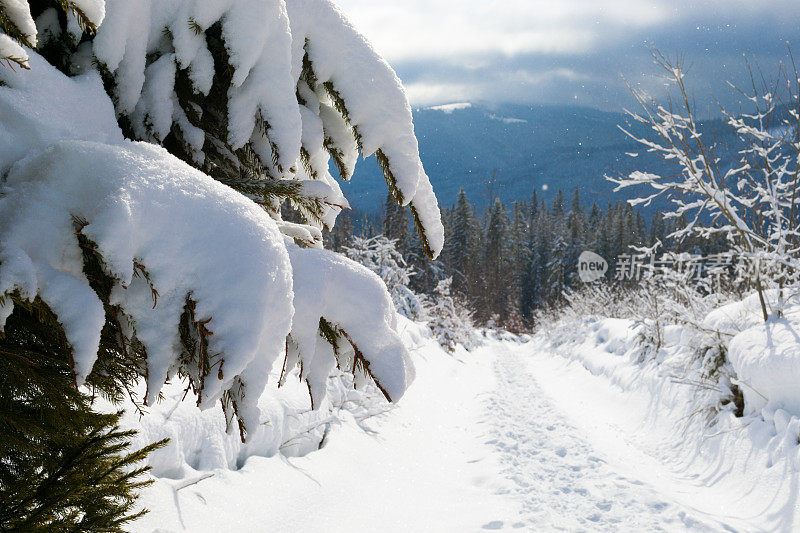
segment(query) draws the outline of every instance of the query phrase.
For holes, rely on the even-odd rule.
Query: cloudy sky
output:
[[[664,85],[645,45],[654,45],[670,56],[684,56],[693,95],[701,105],[710,102],[706,95],[711,95],[729,105],[735,96],[725,80],[741,84],[747,80],[744,53],[756,60],[765,73],[774,73],[780,61],[788,58],[786,42],[790,41],[800,62],[800,0],[367,0],[338,0],[339,5],[395,68],[405,84],[414,105],[425,105],[464,101],[575,104],[613,110],[632,103],[621,76],[655,94]]]

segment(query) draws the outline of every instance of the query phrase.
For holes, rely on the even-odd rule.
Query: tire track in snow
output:
[[[522,501],[523,510],[519,519],[492,522],[483,527],[487,529],[510,529],[588,531],[719,531],[728,529],[715,523],[711,524],[692,510],[671,501],[643,482],[616,471],[591,446],[591,435],[582,435],[559,411],[547,397],[527,367],[525,357],[498,343],[494,348],[497,352],[494,368],[497,380],[497,390],[487,401],[487,421],[491,427],[489,444],[498,449],[504,469],[504,475],[514,483],[516,496]]]

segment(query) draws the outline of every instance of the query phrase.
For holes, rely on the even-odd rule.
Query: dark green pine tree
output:
[[[602,216],[600,224],[597,231],[597,252],[605,259],[609,262],[610,268],[612,272],[615,264],[616,253],[614,249],[615,239],[613,235],[614,206],[610,202]]]
[[[516,317],[521,317],[521,303],[522,295],[526,281],[526,269],[529,262],[530,252],[528,242],[531,209],[526,201],[516,201],[514,205],[514,213],[509,234],[510,256],[509,266],[512,276],[512,282],[508,305],[509,313]]]
[[[549,260],[547,264],[547,279],[546,286],[548,301],[552,303],[559,299],[562,294],[567,287],[568,267],[567,263],[569,252],[569,245],[565,222],[563,218],[559,219],[554,218],[553,223],[554,227],[552,240],[549,251]]]
[[[630,231],[628,218],[626,214],[627,205],[622,203],[617,203],[612,213],[610,230],[611,244],[611,258],[615,263],[622,254],[628,254],[629,237]]]
[[[600,232],[602,229],[603,214],[596,202],[593,202],[587,220],[588,227],[587,228],[587,244],[592,250],[597,251],[599,248],[598,243],[600,239]]]
[[[582,251],[586,249],[587,245],[587,232],[588,222],[581,201],[578,187],[575,187],[574,193],[571,201],[571,205],[566,227],[567,233],[567,251],[565,260],[566,276],[566,281],[568,286],[574,286],[577,280],[577,268],[578,258]]]
[[[559,189],[555,198],[554,199],[551,214],[554,220],[564,219],[563,218],[565,215],[565,197],[563,191]]]
[[[354,230],[352,210],[345,210],[337,217],[337,221],[331,232],[325,232],[325,244],[327,248],[335,251],[340,252],[351,243]]]
[[[446,258],[449,270],[452,274],[453,279],[451,290],[462,295],[469,297],[475,297],[475,286],[477,269],[476,265],[479,233],[478,226],[474,211],[462,187],[459,193],[452,217],[452,229],[447,239]]]
[[[536,219],[539,207],[539,204],[536,191],[534,188],[530,202],[529,207],[530,208],[529,215],[529,223],[533,223]]]
[[[136,492],[151,482],[140,477],[149,469],[140,465],[146,455],[167,442],[162,441],[136,451],[127,449],[136,432],[119,428],[120,413],[103,414],[92,410],[92,398],[75,387],[69,354],[70,349],[54,314],[38,299],[32,303],[14,297],[15,308],[6,323],[0,346],[0,436],[0,531],[122,531],[124,526],[145,512],[134,508]],[[88,384],[92,391],[115,398],[124,393],[120,379],[110,378],[131,372],[122,367],[129,362],[119,354],[105,353],[99,362],[105,369],[90,377]],[[104,336],[117,335],[112,324],[104,329]]]
[[[548,275],[547,270],[550,259],[551,244],[554,238],[554,228],[553,219],[549,210],[544,200],[540,204],[537,226],[539,232],[538,247],[536,251],[535,260],[536,277],[538,285],[538,291],[537,302],[544,302],[548,296],[548,288],[547,283]]]
[[[406,259],[410,250],[410,235],[409,228],[410,222],[407,208],[397,204],[392,195],[388,192],[384,207],[383,234],[388,238],[396,241],[396,248]]]
[[[648,244],[652,246],[657,242],[661,242],[663,246],[667,244],[667,225],[662,213],[660,211],[656,212],[651,221],[650,229],[648,239]]]
[[[535,310],[541,304],[544,290],[544,274],[547,266],[549,223],[549,215],[545,204],[538,205],[535,190],[531,201],[530,220],[527,239],[527,263],[524,268],[523,279],[520,297],[520,312],[523,320],[529,328],[533,326],[533,315]]]
[[[509,220],[504,205],[500,200],[496,199],[490,211],[485,240],[483,290],[483,298],[484,318],[488,319],[497,314],[501,322],[507,317],[507,305],[510,294],[510,287],[513,277],[510,271]]]
[[[647,224],[643,216],[639,210],[636,210],[634,216],[634,224],[635,232],[633,236],[633,240],[636,245],[641,245],[647,243],[648,237],[648,233]]]

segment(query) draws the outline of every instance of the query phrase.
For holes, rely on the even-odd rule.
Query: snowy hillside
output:
[[[625,122],[624,114],[572,107],[472,104],[456,103],[414,109],[414,125],[420,144],[421,157],[443,206],[453,205],[461,187],[479,208],[487,207],[487,184],[496,170],[494,191],[505,202],[529,198],[534,190],[549,203],[559,187],[567,192],[578,186],[602,205],[621,196],[612,194],[613,187],[603,179],[604,174],[612,174],[631,166],[631,159],[625,154],[638,151],[636,145],[624,136],[617,127]],[[375,212],[385,199],[385,192],[376,186],[374,169],[363,166],[356,173],[364,178],[342,186],[353,206]],[[654,170],[660,167],[659,162],[643,153],[637,164]]]
[[[294,408],[273,408],[261,440],[244,450],[233,440],[225,441],[222,417],[215,421],[187,404],[171,399],[141,421],[150,439],[170,435],[174,443],[151,459],[158,482],[141,499],[152,511],[135,527],[135,531],[256,531],[268,524],[277,530],[310,531],[417,531],[544,530],[637,531],[648,530],[739,531],[794,530],[800,523],[794,488],[800,479],[799,412],[778,401],[740,417],[716,402],[720,394],[695,387],[687,363],[694,355],[681,340],[687,332],[672,328],[668,342],[656,358],[643,358],[632,321],[596,317],[577,323],[565,320],[528,339],[490,335],[478,351],[446,354],[430,338],[427,329],[405,320],[401,328],[419,375],[401,404],[391,408],[371,403],[369,394],[352,396],[334,393],[325,414],[311,415],[294,385],[283,396]],[[739,303],[714,312],[732,318],[748,305]],[[778,352],[790,345],[774,344]],[[341,391],[334,381],[329,391]]]

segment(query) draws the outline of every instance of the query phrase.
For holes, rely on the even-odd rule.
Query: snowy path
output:
[[[590,444],[596,435],[584,434],[564,415],[539,384],[535,362],[541,362],[541,356],[531,364],[531,347],[510,348],[505,345],[496,345],[497,357],[495,364],[498,386],[488,404],[493,420],[493,437],[489,443],[497,447],[501,454],[504,474],[516,483],[515,493],[523,502],[523,513],[517,522],[532,530],[601,531],[672,531],[689,529],[702,531],[726,529],[725,525],[699,512],[676,503],[638,477],[631,465],[614,465]],[[575,385],[567,381],[557,385],[568,388]],[[659,476],[670,476],[669,472],[655,472]],[[558,377],[549,372],[547,379]],[[636,456],[638,451],[629,449]]]
[[[653,430],[643,439],[636,437],[646,400],[628,397],[582,366],[538,349],[535,345],[492,341],[474,353],[452,357],[425,345],[416,349],[417,380],[398,407],[359,426],[352,418],[332,427],[323,449],[301,458],[251,457],[239,471],[218,470],[194,484],[161,479],[144,494],[144,503],[152,512],[137,524],[136,530],[151,532],[201,531],[292,532],[373,531],[390,532],[569,531],[693,531],[758,530],[745,520],[730,522],[732,499],[723,491],[705,486],[699,479],[670,468],[669,455],[653,441],[672,442],[676,439]]]

